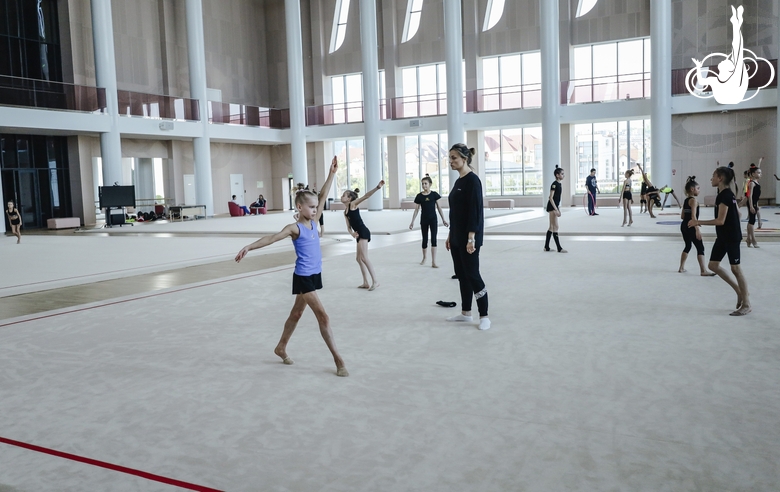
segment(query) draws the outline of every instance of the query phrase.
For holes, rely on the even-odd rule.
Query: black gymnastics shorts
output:
[[[632,195],[631,191],[624,191],[622,195],[622,198],[627,200],[632,201]]]
[[[757,218],[757,214],[755,213],[748,212],[748,224],[753,225],[755,225]]]
[[[358,238],[355,240],[359,242],[360,239],[364,239],[370,242],[371,238],[371,234],[369,229],[364,226],[359,228],[356,232],[358,233]]]
[[[711,251],[710,261],[721,262],[724,257],[728,255],[730,265],[740,265],[740,249],[741,241],[733,242],[725,242],[720,239],[716,239]]]
[[[314,274],[309,276],[300,276],[294,273],[293,272],[292,293],[294,295],[303,294],[321,289],[323,288],[321,277],[321,273]]]

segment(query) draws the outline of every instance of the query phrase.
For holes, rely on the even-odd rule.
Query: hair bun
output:
[[[729,162],[728,167],[729,169],[730,167],[730,169],[734,167],[734,165],[733,161],[731,162]]]
[[[696,177],[694,176],[688,176],[687,180],[688,182],[693,181],[695,181]]]
[[[475,148],[469,148],[469,151],[471,155],[472,156],[476,155],[476,151]]]
[[[559,169],[559,165],[556,164],[555,167],[555,169]]]
[[[359,188],[355,188],[354,191],[355,193],[359,193],[360,192]]]

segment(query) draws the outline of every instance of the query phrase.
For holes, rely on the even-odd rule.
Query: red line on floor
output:
[[[2,443],[26,449],[33,451],[71,460],[123,473],[137,476],[146,479],[190,490],[206,492],[223,492],[217,489],[185,482],[178,480],[106,462],[80,456],[13,440],[0,437],[0,443]]]
[[[96,309],[113,305],[121,304],[138,300],[164,295],[186,291],[208,286],[215,285],[267,274],[294,268],[294,266],[289,266],[274,270],[270,270],[262,272],[243,276],[236,278],[211,282],[195,286],[172,290],[165,292],[154,292],[154,293],[122,300],[120,301],[114,301],[98,305],[75,309],[67,311],[35,317],[7,323],[0,324],[0,328],[37,320],[45,319],[72,313]]]

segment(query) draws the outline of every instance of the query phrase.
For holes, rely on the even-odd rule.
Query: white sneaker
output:
[[[471,316],[467,316],[460,314],[446,319],[447,321],[456,322],[469,322],[473,321],[473,317]]]
[[[487,318],[481,318],[479,322],[478,330],[487,330],[491,327],[491,323],[489,319]]]

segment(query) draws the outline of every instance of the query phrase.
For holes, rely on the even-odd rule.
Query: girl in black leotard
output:
[[[680,266],[678,272],[682,273],[686,272],[684,265],[693,244],[696,248],[697,252],[697,258],[700,268],[700,276],[714,276],[715,274],[706,270],[704,262],[704,247],[699,226],[689,228],[688,224],[691,219],[699,217],[699,205],[696,198],[699,194],[700,189],[698,184],[695,180],[695,176],[689,176],[685,186],[686,199],[684,200],[681,215],[681,232],[685,243],[685,247],[681,255]]]
[[[748,172],[749,182],[748,181],[747,202],[749,211],[748,215],[747,236],[746,240],[748,247],[752,247],[759,248],[755,238],[755,225],[757,220],[759,207],[758,203],[761,193],[761,187],[758,181],[761,178],[762,172],[760,168],[752,165]]]
[[[19,244],[21,239],[20,229],[21,227],[21,216],[17,208],[16,210],[13,200],[7,203],[6,215],[10,223],[11,231],[17,238],[17,244]]]
[[[629,221],[627,226],[631,226],[633,222],[632,215],[631,204],[633,203],[631,190],[632,184],[631,178],[634,172],[633,170],[628,170],[624,173],[625,179],[622,186],[621,195],[621,201],[623,208],[623,222],[621,227],[626,225],[627,216]]]
[[[546,207],[549,217],[549,226],[546,235],[546,239],[544,251],[551,251],[549,245],[551,237],[554,238],[559,253],[567,253],[567,251],[561,247],[558,235],[558,217],[562,216],[559,208],[562,194],[562,187],[561,182],[564,177],[564,170],[556,165],[554,172],[556,180],[551,184],[550,193]]]
[[[426,255],[428,243],[428,234],[430,230],[431,242],[431,256],[433,268],[438,268],[436,263],[437,231],[438,223],[436,215],[437,210],[441,216],[445,227],[449,225],[444,217],[442,209],[438,201],[442,197],[436,192],[430,190],[433,181],[427,174],[421,181],[423,191],[416,196],[414,202],[416,205],[410,225],[408,229],[413,229],[415,220],[419,211],[422,209],[420,224],[422,235],[422,260],[420,264],[424,265],[426,261]]]
[[[729,315],[736,316],[742,316],[751,312],[747,283],[740,266],[740,248],[742,237],[739,212],[736,197],[731,187],[735,177],[732,167],[718,167],[714,172],[711,179],[712,186],[717,187],[719,192],[715,204],[715,220],[701,221],[692,217],[688,224],[691,228],[701,225],[715,225],[717,238],[713,246],[708,267],[731,286],[737,294],[737,308]],[[732,279],[724,269],[720,267],[720,262],[728,254],[732,273],[736,279]]]
[[[357,249],[356,260],[360,267],[363,279],[363,283],[357,287],[367,289],[371,291],[375,290],[379,285],[377,281],[373,266],[368,257],[368,242],[370,242],[370,232],[363,222],[360,216],[359,207],[360,203],[367,199],[384,185],[383,179],[377,186],[363,196],[358,198],[358,189],[353,191],[347,190],[342,194],[341,201],[346,205],[345,212],[345,219],[347,223],[347,228],[349,232],[357,241]],[[369,286],[367,273],[371,278],[371,283]]]

